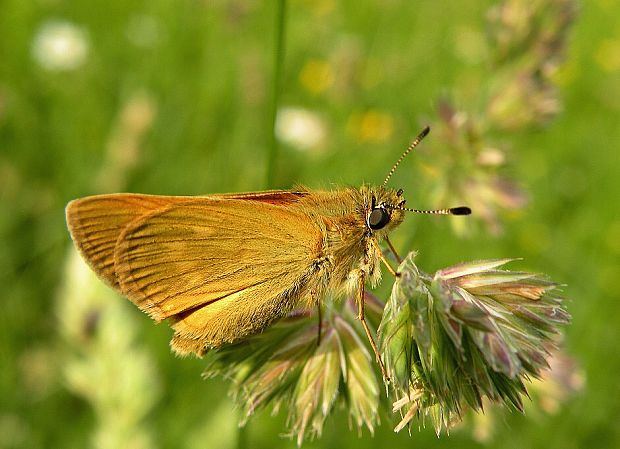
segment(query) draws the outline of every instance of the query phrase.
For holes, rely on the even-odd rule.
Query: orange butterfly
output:
[[[430,130],[426,127],[392,168],[381,187],[343,188],[336,191],[318,191],[302,189],[186,197],[121,194],[98,195],[71,201],[66,208],[67,223],[72,237],[81,254],[100,278],[129,299],[156,321],[169,320],[175,332],[171,344],[176,353],[203,355],[208,348],[215,348],[261,331],[297,307],[320,307],[323,296],[357,292],[358,314],[384,375],[385,371],[375,343],[364,316],[364,288],[367,280],[374,286],[380,279],[379,261],[383,260],[394,275],[379,246],[380,241],[387,240],[388,233],[402,222],[405,211],[427,213],[465,215],[471,212],[465,207],[427,211],[405,208],[401,190],[388,189],[385,185],[401,161]]]

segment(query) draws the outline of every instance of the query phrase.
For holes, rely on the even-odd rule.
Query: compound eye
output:
[[[368,218],[368,226],[373,230],[377,230],[381,229],[387,225],[390,220],[390,216],[388,212],[383,208],[379,207],[373,209]]]

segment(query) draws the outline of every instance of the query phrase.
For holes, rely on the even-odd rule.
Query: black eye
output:
[[[390,220],[390,216],[386,209],[380,208],[374,208],[368,218],[368,226],[373,230],[377,230],[381,229],[387,225]]]

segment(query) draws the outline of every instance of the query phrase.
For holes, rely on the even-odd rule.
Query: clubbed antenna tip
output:
[[[472,211],[470,210],[472,209],[466,206],[463,206],[459,207],[449,208],[451,214],[454,215],[470,215]]]
[[[430,126],[426,126],[420,133],[417,138],[419,140],[423,139],[430,131]]]

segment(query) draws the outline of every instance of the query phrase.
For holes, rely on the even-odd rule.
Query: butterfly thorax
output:
[[[368,218],[373,208],[380,204],[394,204],[401,200],[397,191],[380,188],[363,186],[359,189],[347,188],[335,191],[314,191],[300,201],[300,207],[321,229],[324,237],[316,256],[317,262],[321,265],[323,289],[333,294],[349,293],[356,289],[361,274],[373,285],[380,281],[381,272],[379,268],[379,242],[396,226],[402,222],[403,211],[390,209],[389,223],[382,230],[374,230],[369,227]]]

